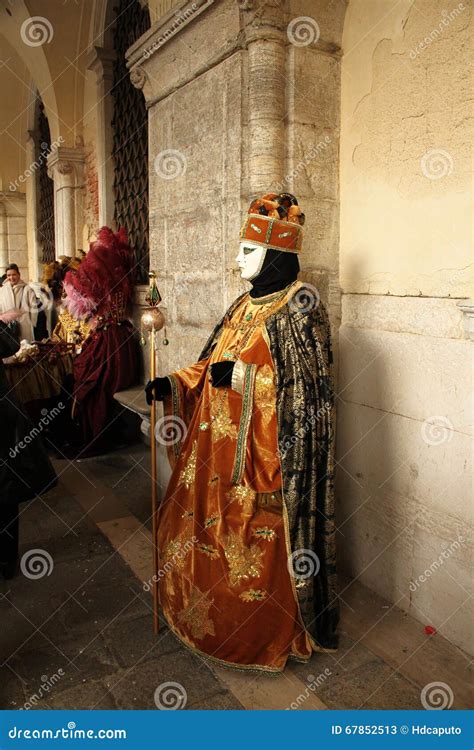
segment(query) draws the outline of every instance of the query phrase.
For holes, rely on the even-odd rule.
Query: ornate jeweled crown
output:
[[[303,233],[302,227],[304,223],[305,217],[298,205],[297,199],[291,193],[270,193],[256,199],[250,205],[247,218],[241,230],[240,238],[262,246],[288,252],[299,252],[301,248]]]

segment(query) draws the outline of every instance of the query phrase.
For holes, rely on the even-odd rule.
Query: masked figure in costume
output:
[[[159,513],[157,541],[160,553],[160,599],[165,618],[176,635],[195,651],[226,666],[275,672],[283,670],[289,656],[306,662],[314,651],[336,650],[338,614],[336,587],[334,506],[334,402],[330,332],[327,313],[316,292],[297,280],[304,216],[292,194],[270,194],[253,201],[241,233],[240,251],[237,259],[242,275],[253,287],[233,303],[208,340],[197,363],[147,384],[147,398],[163,399],[166,418],[187,429],[183,442],[168,446],[174,469]]]
[[[127,318],[127,311],[132,299],[133,252],[127,242],[125,230],[116,233],[104,226],[98,233],[97,241],[91,243],[89,251],[77,269],[67,272],[64,281],[64,305],[75,319],[87,323],[89,334],[84,342],[81,353],[74,360],[73,416],[78,425],[80,443],[86,447],[102,436],[111,419],[115,393],[134,384],[138,370],[138,353],[136,333],[132,324]]]
[[[64,293],[63,284],[66,273],[71,270],[77,270],[81,262],[81,258],[66,256],[61,256],[59,259],[45,265],[43,271],[43,285],[49,289],[53,300],[53,306],[48,311],[48,330],[53,341],[62,341],[79,346],[84,342],[89,333],[89,325],[83,320],[76,320],[66,307],[63,307],[62,302]]]

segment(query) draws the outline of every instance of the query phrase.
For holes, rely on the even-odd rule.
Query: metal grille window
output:
[[[148,218],[148,119],[143,93],[134,87],[130,80],[125,57],[126,50],[150,27],[150,17],[147,8],[142,8],[139,1],[119,0],[116,7],[116,20],[114,32],[114,48],[116,55],[112,93],[114,100],[114,112],[112,124],[114,136],[113,154],[115,175],[114,180],[115,205],[114,218],[117,227],[122,226],[127,230],[129,241],[135,253],[135,282],[146,283],[148,279],[149,263]]]
[[[55,233],[54,210],[54,182],[48,175],[47,166],[47,157],[51,150],[51,139],[48,119],[45,113],[43,103],[39,97],[36,104],[36,118],[35,161],[39,166],[37,170],[37,241],[41,251],[41,259],[44,264],[55,260]]]

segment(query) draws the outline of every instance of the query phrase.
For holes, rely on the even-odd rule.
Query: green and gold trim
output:
[[[257,365],[253,364],[247,364],[244,376],[242,399],[242,409],[238,433],[234,463],[231,479],[232,484],[240,484],[245,470],[245,461],[246,449],[252,413]]]
[[[183,404],[180,381],[173,374],[167,375],[171,385],[171,404],[172,416],[176,418],[183,419]],[[180,454],[182,443],[180,438],[173,443],[172,447],[174,459],[177,460]]]

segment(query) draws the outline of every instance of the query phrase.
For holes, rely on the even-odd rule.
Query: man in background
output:
[[[38,302],[34,290],[25,282],[21,278],[18,266],[14,263],[10,263],[5,270],[6,278],[0,289],[0,313],[5,313],[15,309],[23,312],[17,321],[19,332],[19,340],[25,339],[29,343],[33,341],[35,337],[34,332],[38,317]]]

